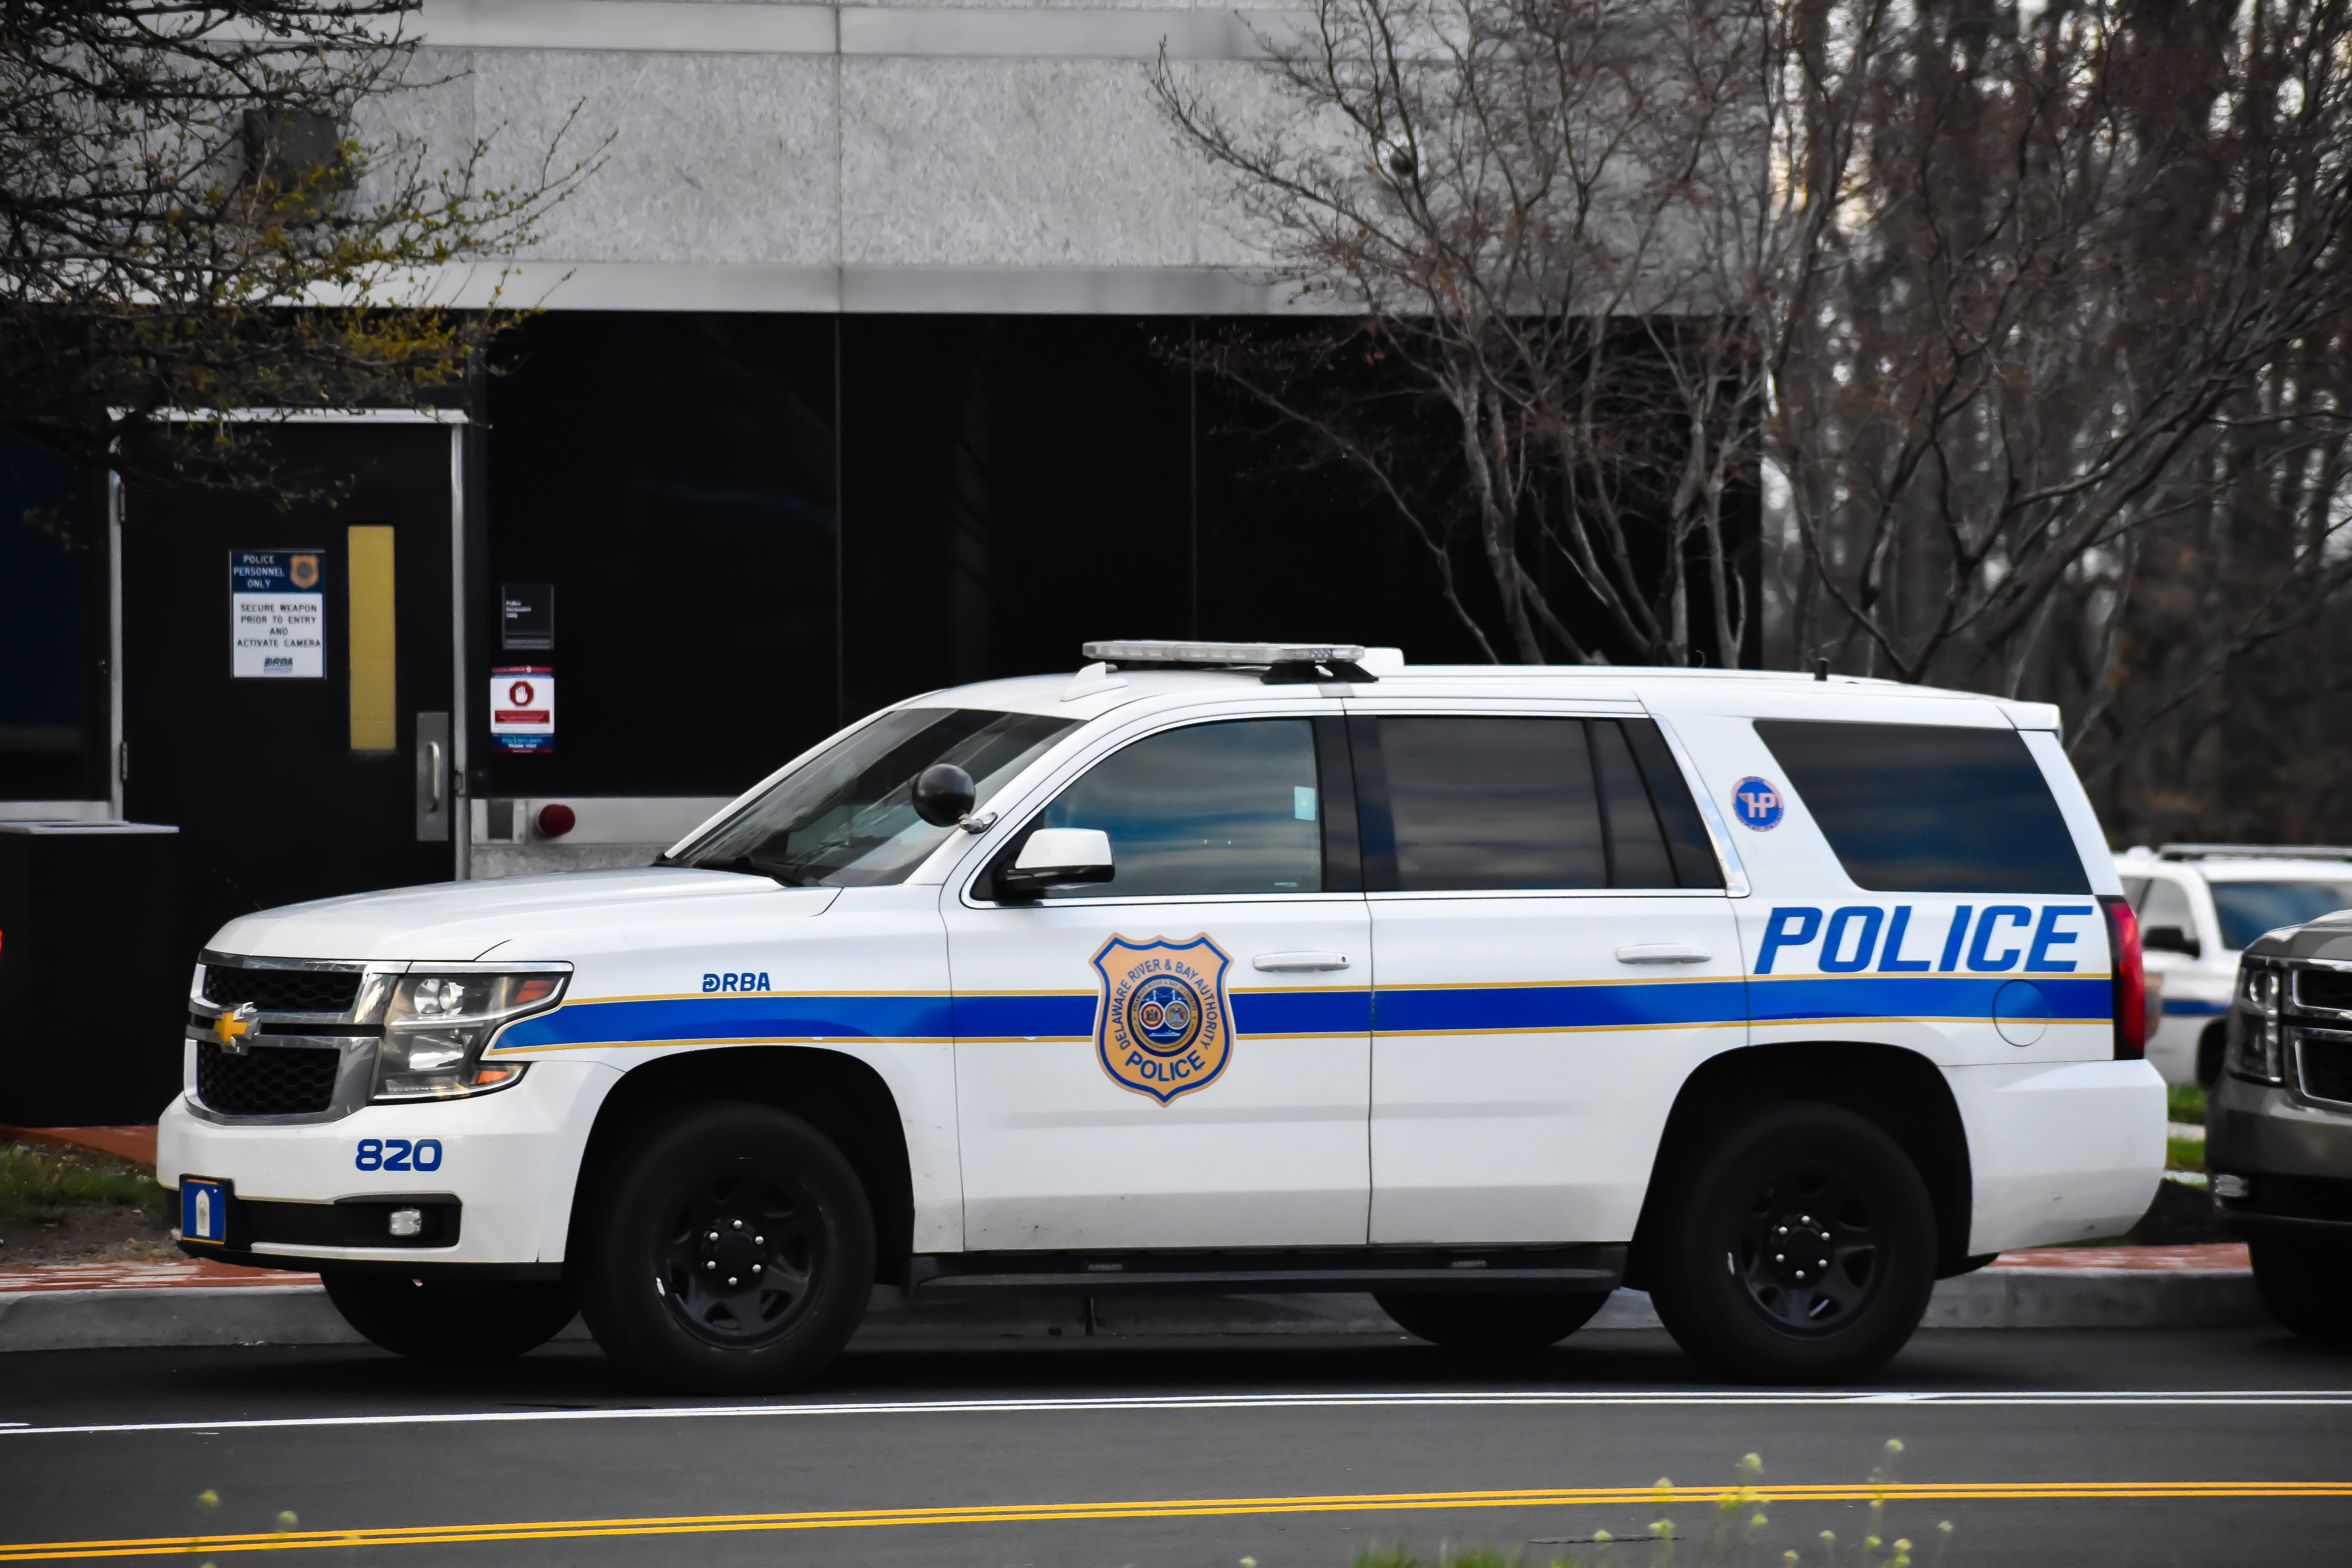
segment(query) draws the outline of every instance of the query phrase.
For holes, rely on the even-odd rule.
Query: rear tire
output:
[[[2257,1289],[2268,1309],[2283,1326],[2304,1337],[2333,1345],[2352,1345],[2352,1245],[2331,1238],[2262,1237],[2250,1241],[2251,1261]]]
[[[864,1314],[874,1283],[875,1241],[869,1202],[851,1166],[835,1145],[807,1122],[771,1107],[733,1103],[693,1107],[671,1113],[637,1132],[605,1167],[607,1178],[593,1183],[575,1232],[583,1241],[582,1299],[588,1323],[608,1356],[636,1375],[667,1388],[709,1393],[755,1393],[787,1388],[818,1375],[845,1344]]]
[[[331,1268],[321,1269],[321,1279],[331,1302],[352,1328],[380,1348],[411,1358],[454,1363],[505,1359],[520,1356],[551,1339],[575,1316],[578,1307],[568,1287],[560,1282],[502,1282],[460,1283]]]
[[[1760,1383],[1831,1383],[1863,1377],[1885,1363],[1909,1339],[1924,1314],[1936,1276],[1937,1226],[1927,1184],[1902,1150],[1876,1123],[1842,1109],[1800,1101],[1758,1105],[1682,1146],[1697,1159],[1666,1191],[1655,1234],[1644,1239],[1653,1300],[1662,1321],[1682,1348],[1722,1374]]]
[[[1374,1300],[1387,1314],[1410,1333],[1441,1346],[1474,1354],[1502,1355],[1529,1352],[1559,1342],[1583,1326],[1608,1300],[1608,1292],[1376,1292]]]

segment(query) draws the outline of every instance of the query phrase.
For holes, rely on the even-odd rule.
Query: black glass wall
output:
[[[494,753],[479,713],[472,748],[479,794],[731,794],[845,721],[913,693],[971,679],[1076,668],[1082,641],[1098,637],[1325,638],[1402,647],[1416,662],[1476,661],[1479,650],[1444,605],[1426,551],[1341,473],[1300,469],[1282,435],[1180,363],[1186,336],[1215,323],[1096,316],[848,317],[551,312],[514,334],[487,393],[488,542],[474,645],[478,679],[501,664],[555,668],[561,694],[557,742],[549,755]],[[499,587],[541,583],[553,589],[553,646],[534,652],[500,647]]]

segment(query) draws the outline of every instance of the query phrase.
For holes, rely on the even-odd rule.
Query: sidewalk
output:
[[[0,1270],[0,1352],[86,1348],[360,1342],[329,1304],[315,1275],[242,1268],[194,1258],[184,1263],[60,1266]],[[1984,1270],[1939,1283],[1923,1325],[1926,1329],[2238,1327],[2266,1322],[2241,1245],[2195,1247],[2045,1249],[2008,1254]],[[1110,1296],[908,1307],[899,1292],[885,1287],[855,1343],[873,1348],[1061,1338],[1161,1339],[1214,1335],[1402,1336],[1369,1296]],[[1646,1294],[1621,1289],[1583,1332],[1659,1328]],[[577,1321],[562,1337],[586,1337]]]

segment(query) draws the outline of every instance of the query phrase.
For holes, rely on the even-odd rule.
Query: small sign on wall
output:
[[[554,618],[553,584],[542,582],[505,583],[501,586],[501,647],[506,650],[550,650],[554,647]]]
[[[529,666],[492,668],[489,696],[490,733],[494,748],[506,752],[552,752],[555,730],[554,674],[551,668]]]
[[[232,677],[239,679],[324,679],[322,551],[230,551]]]

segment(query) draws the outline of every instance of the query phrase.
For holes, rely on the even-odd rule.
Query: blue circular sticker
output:
[[[1739,781],[1733,793],[1733,810],[1738,820],[1748,828],[1759,831],[1769,830],[1780,823],[1784,808],[1784,799],[1776,787],[1762,778],[1751,776]]]

